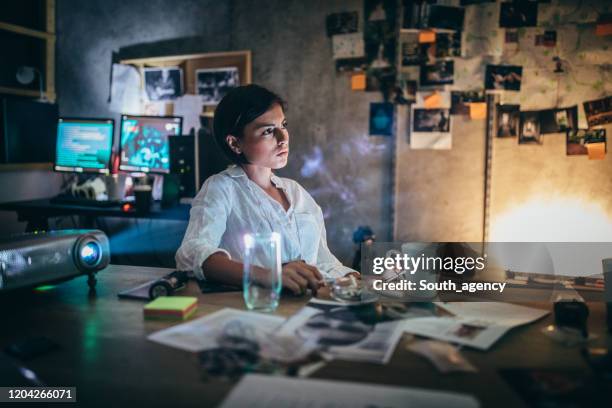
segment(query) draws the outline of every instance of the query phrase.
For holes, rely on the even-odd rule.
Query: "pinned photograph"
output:
[[[336,13],[328,15],[326,19],[326,26],[327,36],[330,37],[334,35],[341,34],[355,33],[358,32],[359,22],[359,16],[357,11],[352,12],[348,12]]]
[[[538,2],[534,1],[513,1],[511,2],[502,2],[500,10],[500,19],[499,23],[500,27],[505,28],[534,27],[537,25]]]
[[[396,104],[410,104],[416,102],[417,83],[416,81],[408,79],[408,75],[401,73],[398,77],[394,91],[392,96],[391,101]]]
[[[571,129],[566,131],[566,155],[588,155],[588,144],[603,143],[604,145],[604,153],[607,149],[606,140],[606,129]]]
[[[394,112],[394,105],[390,103],[370,103],[369,135],[374,136],[392,136],[393,132]]]
[[[460,7],[456,7],[439,5],[427,5],[427,19],[426,23],[428,28],[437,28],[461,31],[463,28],[465,9]]]
[[[419,32],[400,32],[400,39],[401,65],[406,66],[419,65],[421,62],[421,56],[420,45],[418,40]]]
[[[575,129],[578,127],[577,118],[577,106],[568,108],[544,110],[539,112],[540,130],[542,134],[564,132],[568,129]]]
[[[422,28],[427,25],[425,24],[428,10],[427,5],[424,1],[403,0],[402,8],[403,12],[402,19],[402,29],[417,29]]]
[[[424,65],[421,67],[420,78],[420,86],[434,86],[438,85],[451,84],[453,83],[454,67],[454,61],[450,60],[444,60],[428,65]]]
[[[364,5],[364,34],[365,52],[370,68],[380,68],[395,67],[396,55],[396,44],[397,44],[395,31],[396,23],[396,10],[397,2],[394,0],[365,0]]]
[[[470,111],[469,103],[480,103],[485,102],[485,98],[484,89],[479,91],[451,91],[451,108],[450,113],[453,115],[469,115]]]
[[[542,140],[541,139],[540,127],[539,118],[539,111],[527,111],[520,113],[520,131],[518,140],[519,144],[541,144]]]
[[[175,67],[171,67],[167,68],[145,68],[144,71],[145,89],[147,97],[149,101],[154,101],[173,100],[182,95],[183,92],[182,69]]]
[[[522,66],[498,65],[487,65],[485,75],[485,89],[490,90],[507,90],[516,91],[520,90],[522,77]]]
[[[236,67],[225,67],[223,68],[199,69],[196,70],[196,84],[197,94],[201,96],[203,105],[217,105],[225,95],[227,93],[233,88],[240,86],[238,68]]]
[[[450,132],[450,113],[448,109],[432,109],[412,108],[412,130],[410,134],[410,149],[425,149],[444,150],[451,149],[452,145],[452,135]]]
[[[364,57],[365,55],[363,36],[361,33],[353,33],[351,34],[334,35],[332,38],[332,45],[333,59],[335,60],[339,59]]]
[[[449,132],[450,128],[450,113],[448,109],[424,109],[416,108],[412,111],[414,112],[413,123],[413,132]]]
[[[392,97],[396,83],[396,70],[392,67],[386,67],[388,68],[372,69],[368,69],[366,72],[366,91],[374,92],[378,91],[382,92],[383,96],[385,102],[389,102]]]
[[[520,112],[520,105],[497,105],[497,137],[503,138],[506,137],[515,137],[519,134]]]
[[[419,43],[419,52],[421,63],[432,63],[439,59],[455,57],[461,57],[461,32],[455,32],[453,33],[436,33],[436,40],[432,43]]]
[[[544,31],[544,33],[542,34],[537,34],[535,37],[535,46],[555,47],[557,38],[556,31]]]
[[[584,102],[584,108],[587,119],[588,125],[590,127],[601,125],[608,123],[612,123],[612,95],[604,98],[596,100]]]

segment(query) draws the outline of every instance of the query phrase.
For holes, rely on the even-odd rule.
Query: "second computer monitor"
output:
[[[164,117],[144,116],[122,115],[120,135],[120,160],[119,169],[125,171],[151,173],[170,173],[170,161],[168,136],[175,135],[181,135],[182,127],[182,118],[170,116]]]
[[[109,119],[59,118],[57,127],[56,150],[54,167],[55,171],[76,172],[109,174],[113,141],[114,120]]]

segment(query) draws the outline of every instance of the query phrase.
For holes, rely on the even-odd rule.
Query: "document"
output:
[[[226,333],[236,337],[247,337],[259,343],[269,336],[286,320],[282,317],[228,308],[224,309],[203,317],[159,331],[150,335],[148,339],[154,342],[192,352],[198,352],[221,347],[218,340]]]
[[[220,408],[231,408],[248,406],[252,408],[272,407],[277,408],[360,408],[375,407],[396,408],[409,406],[413,408],[434,408],[441,407],[474,408],[479,407],[479,403],[472,395],[449,392],[426,390],[415,388],[376,385],[363,383],[356,383],[328,380],[298,379],[285,377],[251,374],[243,377],[222,404]]]
[[[403,324],[404,331],[418,335],[468,346],[482,350],[487,350],[511,328],[533,322],[547,315],[550,311],[511,304],[494,302],[459,302],[447,303],[437,302],[436,305],[456,316],[434,317],[428,317],[405,320]]]
[[[286,322],[278,331],[278,335],[290,337],[294,336],[318,347],[328,357],[346,360],[370,362],[383,364],[388,362],[403,332],[402,320],[389,320],[381,322],[373,322],[363,318],[358,308],[352,308],[330,304],[311,303],[289,318]]]

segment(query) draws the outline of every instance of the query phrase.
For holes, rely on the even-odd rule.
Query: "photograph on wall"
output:
[[[497,105],[497,120],[496,124],[497,130],[496,136],[501,138],[508,137],[516,137],[518,134],[520,119],[520,105],[515,105],[507,104],[505,105]]]
[[[521,89],[522,71],[522,66],[498,65],[487,65],[485,75],[485,89],[490,90],[506,90],[517,91]]]
[[[452,145],[452,135],[450,131],[450,113],[448,109],[425,109],[413,107],[411,116],[412,120],[412,126],[410,134],[410,149],[425,149],[444,150],[451,149]]]
[[[144,73],[145,91],[149,101],[154,101],[173,100],[182,95],[183,91],[182,69],[175,67],[165,67],[163,68],[144,68]]]
[[[224,67],[222,68],[198,69],[195,71],[196,75],[196,84],[197,94],[201,96],[203,105],[217,105],[230,89],[240,86],[238,68],[236,67]]]
[[[463,30],[464,17],[465,13],[465,9],[461,7],[456,7],[441,5],[426,5],[426,27],[431,28],[436,28],[454,30],[459,31]]]
[[[371,68],[366,71],[366,91],[371,92],[375,92],[379,91],[382,93],[384,102],[390,102],[394,97],[395,90],[397,83],[396,69],[393,67],[374,69]]]
[[[362,33],[352,33],[350,34],[334,35],[332,38],[332,49],[333,59],[359,58],[365,56],[364,43]]]
[[[391,103],[371,103],[370,106],[369,129],[369,134],[372,136],[392,136],[393,132],[394,118],[394,105]]]
[[[485,95],[484,90],[476,91],[451,91],[451,106],[450,115],[469,115],[470,112],[469,103],[476,102],[476,103],[485,102]]]
[[[577,120],[577,106],[567,108],[543,110],[539,112],[540,130],[542,134],[564,132],[568,129],[577,129],[578,125]]]
[[[420,77],[420,86],[433,86],[449,84],[453,84],[454,64],[454,60],[442,60],[432,64],[426,64],[421,66]]]
[[[519,144],[541,144],[542,140],[540,130],[539,115],[539,111],[526,111],[520,113],[520,117],[519,136],[518,140]]]
[[[336,72],[340,73],[347,72],[363,72],[367,69],[368,65],[367,59],[364,57],[360,58],[349,58],[339,59],[335,61],[336,68]]]
[[[569,129],[566,133],[566,155],[588,155],[588,144],[600,143],[604,143],[604,152],[607,151],[606,136],[606,129]]]
[[[503,28],[534,27],[537,25],[537,19],[538,3],[535,1],[513,1],[501,3],[499,25]]]
[[[331,14],[326,17],[326,26],[327,36],[330,37],[335,35],[342,34],[354,33],[358,32],[359,24],[359,15],[357,11],[352,12],[347,12],[337,13]]]
[[[538,46],[551,47],[555,47],[557,38],[557,35],[556,31],[547,31],[549,30],[545,31],[541,34],[536,34],[535,39],[535,45]]]
[[[436,41],[428,43],[419,43],[419,55],[421,63],[426,63],[430,64],[435,62],[438,59],[457,57],[461,56],[461,32],[456,32],[452,33],[436,33]]]
[[[419,65],[421,62],[420,45],[418,40],[419,32],[400,32],[400,48],[401,56],[400,54],[401,62],[401,66],[408,66]]]
[[[601,125],[608,123],[612,123],[612,95],[604,98],[596,100],[584,102],[584,108],[587,119],[588,125],[590,127]]]
[[[364,0],[364,33],[365,53],[370,68],[377,68],[395,67],[396,55],[396,33],[395,35],[397,0]]]
[[[403,0],[402,3],[402,23],[401,27],[404,29],[417,29],[425,27],[425,22],[427,10],[427,6],[426,2],[422,1],[407,0]]]

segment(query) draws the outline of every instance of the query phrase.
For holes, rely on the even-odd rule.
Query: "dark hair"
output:
[[[285,110],[285,103],[279,96],[265,88],[255,84],[251,84],[231,89],[222,99],[215,110],[213,124],[214,137],[217,143],[229,159],[236,164],[245,163],[247,162],[243,154],[238,155],[232,151],[226,141],[226,136],[230,134],[242,139],[245,126],[270,109],[274,104],[278,104]]]

